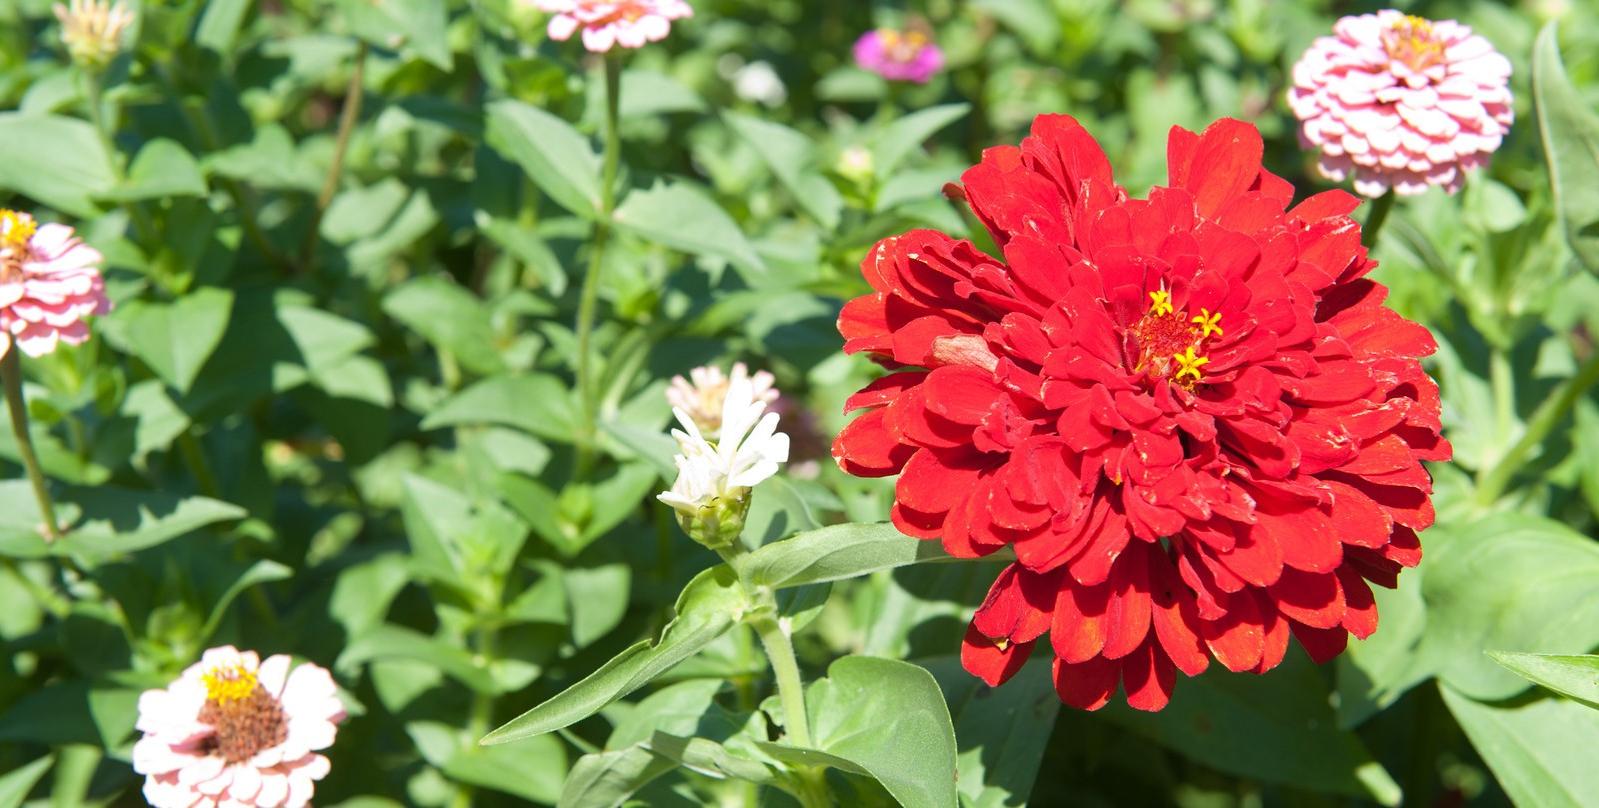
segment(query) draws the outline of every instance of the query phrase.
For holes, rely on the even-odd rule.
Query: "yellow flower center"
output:
[[[31,215],[8,209],[0,209],[0,245],[11,248],[18,249],[26,248],[37,230],[37,224]]]
[[[1446,48],[1445,43],[1437,37],[1431,21],[1412,15],[1406,15],[1392,23],[1382,35],[1385,50],[1390,58],[1403,63],[1414,71],[1420,72],[1443,61]]]
[[[897,62],[906,63],[914,61],[929,43],[929,38],[922,32],[913,30],[904,32],[885,28],[879,30],[879,38],[888,57]]]
[[[1188,390],[1204,380],[1202,369],[1211,359],[1200,352],[1209,340],[1224,336],[1221,313],[1202,308],[1193,318],[1176,310],[1169,290],[1162,288],[1148,293],[1151,303],[1148,313],[1132,328],[1132,335],[1137,341],[1139,356],[1135,371],[1144,371],[1157,378],[1166,378]]]
[[[207,689],[208,700],[223,705],[244,700],[253,694],[258,684],[257,674],[238,665],[216,667],[201,677]]]

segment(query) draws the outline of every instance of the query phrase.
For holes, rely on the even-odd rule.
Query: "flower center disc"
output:
[[[1446,45],[1436,36],[1431,21],[1415,16],[1405,16],[1392,24],[1382,35],[1385,50],[1390,58],[1403,63],[1413,71],[1420,72],[1443,61]]]
[[[228,763],[238,763],[248,760],[260,752],[282,743],[288,735],[287,717],[280,703],[260,685],[255,673],[239,668],[220,668],[203,676],[209,696],[198,716],[199,721],[212,727],[215,733],[202,744],[206,750],[218,754]]]

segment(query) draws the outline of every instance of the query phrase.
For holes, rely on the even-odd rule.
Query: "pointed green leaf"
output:
[[[486,141],[491,148],[520,165],[534,183],[560,205],[573,213],[590,218],[596,217],[600,208],[601,184],[598,160],[588,140],[563,120],[535,107],[513,100],[502,100],[488,105]]]
[[[143,360],[164,381],[180,393],[188,393],[197,376],[222,339],[230,319],[234,299],[231,290],[203,286],[172,302],[134,301],[123,306],[106,319],[104,331],[108,339],[119,349]]]
[[[31,790],[50,768],[54,761],[53,755],[48,755],[0,776],[0,808],[20,808]]]
[[[895,120],[874,137],[871,144],[874,171],[879,178],[892,176],[900,163],[910,154],[940,130],[965,116],[971,107],[964,103],[953,103],[924,109]]]
[[[795,130],[783,125],[729,112],[724,114],[724,119],[757,153],[801,208],[813,217],[825,230],[832,231],[839,226],[843,203],[840,193],[814,168],[814,149],[809,138]]]
[[[82,559],[103,560],[149,548],[218,522],[242,518],[246,511],[232,504],[201,497],[185,498],[160,492],[127,490],[108,486],[57,489],[56,495],[57,517],[69,527],[65,538],[46,544],[40,532],[43,521],[27,480],[21,480],[0,481],[0,555],[23,558],[69,555]]]
[[[725,565],[718,565],[699,574],[685,587],[676,605],[676,616],[656,642],[642,641],[628,648],[586,678],[561,693],[488,734],[480,741],[486,745],[506,743],[561,729],[594,714],[607,705],[631,693],[690,657],[728,630],[745,607],[745,597],[733,571]]]
[[[1521,653],[1489,650],[1488,655],[1504,666],[1533,682],[1599,710],[1599,655],[1558,655]]]
[[[722,258],[748,272],[764,273],[766,268],[738,225],[706,191],[687,181],[660,182],[650,189],[631,192],[614,215],[617,224],[647,240],[687,253]]]
[[[1582,808],[1593,805],[1593,796],[1599,793],[1599,767],[1594,767],[1594,750],[1599,748],[1599,722],[1590,708],[1568,700],[1549,696],[1506,703],[1486,704],[1473,699],[1448,686],[1439,683],[1445,703],[1514,805],[1542,808]]]
[[[740,567],[751,583],[776,589],[854,578],[874,572],[918,563],[952,560],[937,541],[924,541],[905,536],[889,523],[836,525],[798,534],[789,539],[764,545],[741,559]]]
[[[82,218],[91,218],[100,212],[93,199],[113,188],[114,176],[110,158],[94,128],[81,120],[50,115],[12,113],[0,113],[0,153],[6,156],[0,163],[0,190],[13,191],[61,211]]]
[[[1561,60],[1555,22],[1549,22],[1537,37],[1533,57],[1533,81],[1535,102],[1547,165],[1559,215],[1574,253],[1588,270],[1599,273],[1599,118],[1570,82]]]

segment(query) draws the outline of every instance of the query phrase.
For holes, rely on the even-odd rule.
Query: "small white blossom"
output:
[[[681,407],[673,407],[682,429],[672,431],[681,449],[675,460],[679,474],[672,488],[657,497],[676,510],[683,525],[693,538],[710,546],[723,546],[736,539],[749,505],[749,489],[775,475],[789,456],[789,436],[777,431],[779,415],[767,410],[767,401],[742,366],[735,366],[733,375],[726,384],[718,420],[721,431],[714,441],[707,438],[694,417]]]

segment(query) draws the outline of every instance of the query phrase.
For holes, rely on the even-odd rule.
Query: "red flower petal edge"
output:
[[[1292,206],[1292,185],[1262,168],[1263,141],[1253,125],[1225,118],[1198,134],[1174,127],[1168,140],[1169,182],[1134,200],[1116,183],[1104,152],[1082,126],[1068,116],[1041,116],[1020,147],[996,147],[963,176],[963,195],[1003,253],[1003,262],[942,233],[921,229],[886,239],[871,249],[861,268],[874,292],[848,302],[838,321],[847,352],[865,352],[894,372],[853,396],[848,407],[866,410],[837,437],[832,452],[843,470],[859,476],[898,476],[892,520],[906,535],[940,540],[951,555],[977,558],[1009,545],[1017,558],[996,580],[968,630],[960,656],[969,671],[994,686],[1009,678],[1045,633],[1056,658],[1053,675],[1062,702],[1097,710],[1123,689],[1131,707],[1158,711],[1168,702],[1178,673],[1197,676],[1214,660],[1230,670],[1264,672],[1282,662],[1290,634],[1319,662],[1377,628],[1371,583],[1393,588],[1399,570],[1420,561],[1417,532],[1432,524],[1431,479],[1421,462],[1448,460],[1437,388],[1418,361],[1436,349],[1429,331],[1384,307],[1386,288],[1365,277],[1372,267],[1351,214],[1359,202],[1344,191],[1323,192]]]

